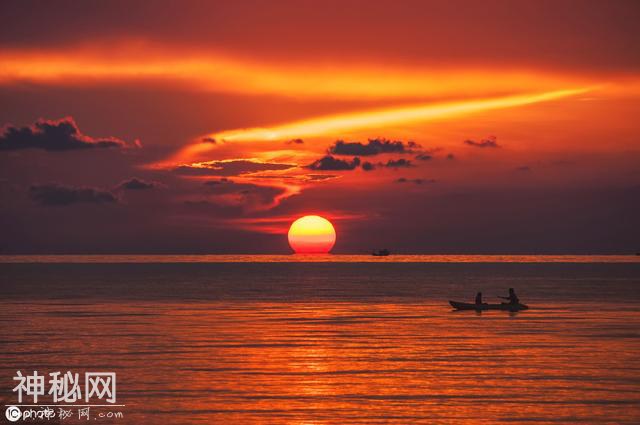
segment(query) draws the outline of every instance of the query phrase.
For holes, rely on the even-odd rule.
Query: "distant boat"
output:
[[[389,250],[385,249],[381,249],[383,250],[377,250],[372,252],[372,255],[375,256],[389,256],[390,254]]]
[[[511,304],[507,303],[495,304],[488,304],[484,303],[482,304],[468,303],[453,301],[449,301],[452,307],[457,310],[474,310],[478,311],[491,310],[516,311],[525,310],[529,308],[526,304]]]

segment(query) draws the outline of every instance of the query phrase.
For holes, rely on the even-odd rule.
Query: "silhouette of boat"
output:
[[[386,256],[390,255],[390,254],[389,250],[385,249],[381,249],[383,250],[377,250],[372,252],[372,255],[375,256]]]
[[[511,304],[507,303],[495,304],[485,304],[487,303],[480,304],[459,302],[450,300],[449,302],[454,309],[459,310],[474,310],[478,311],[491,310],[516,311],[525,310],[529,308],[527,305],[519,303],[520,304]]]

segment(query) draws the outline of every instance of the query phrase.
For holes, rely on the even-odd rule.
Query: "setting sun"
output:
[[[288,233],[288,240],[291,247],[295,253],[328,253],[334,246],[336,239],[336,234],[333,225],[326,219],[322,217],[314,215],[302,217],[293,222]]]

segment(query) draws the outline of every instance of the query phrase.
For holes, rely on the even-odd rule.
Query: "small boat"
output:
[[[381,249],[383,250],[379,250],[372,252],[373,257],[374,256],[386,256],[390,255],[390,254],[389,250],[385,249]]]
[[[529,308],[527,305],[519,303],[520,304],[499,303],[501,304],[488,304],[486,303],[480,304],[459,302],[455,301],[449,301],[452,307],[457,310],[474,310],[478,311],[491,310],[516,311],[525,310]]]

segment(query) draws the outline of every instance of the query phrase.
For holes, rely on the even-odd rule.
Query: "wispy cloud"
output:
[[[513,93],[519,91],[547,91],[578,81],[573,84],[591,84],[584,79],[540,70],[532,71],[479,68],[425,67],[409,67],[372,60],[351,63],[335,62],[257,61],[218,52],[179,50],[138,40],[125,40],[120,43],[90,43],[53,49],[26,49],[0,50],[0,85],[26,81],[50,84],[102,84],[121,80],[181,84],[196,90],[258,95],[274,95],[301,98],[366,99],[426,99],[468,96],[484,97],[497,93]]]
[[[326,116],[294,122],[272,127],[231,130],[221,132],[211,136],[217,140],[226,141],[258,141],[285,140],[297,137],[307,137],[338,134],[344,132],[426,121],[438,118],[454,117],[470,113],[521,106],[564,98],[588,92],[591,88],[574,88],[540,93],[443,103],[433,103],[413,105]]]
[[[471,146],[481,148],[498,148],[502,147],[497,143],[497,138],[494,136],[490,136],[488,137],[479,141],[477,141],[469,139],[464,141],[465,144]]]

